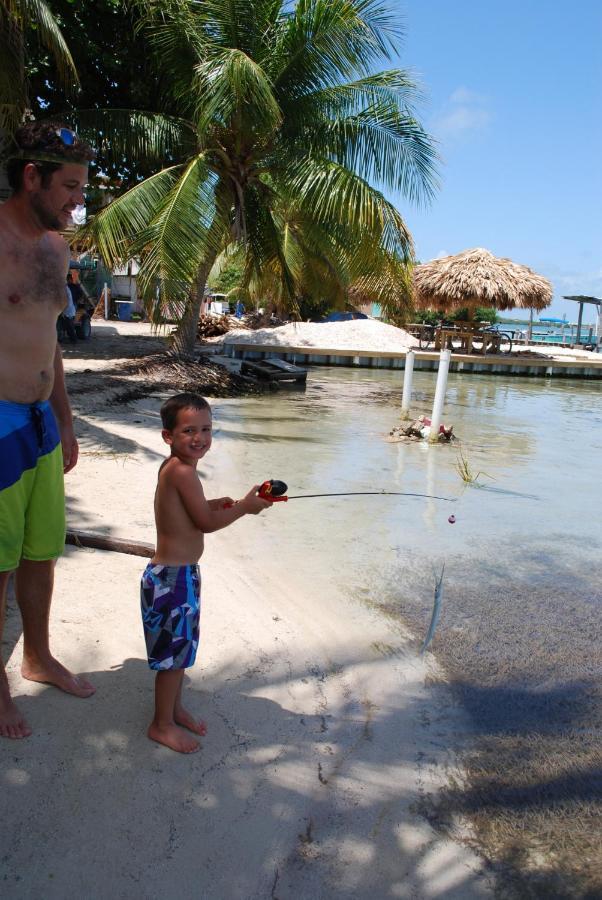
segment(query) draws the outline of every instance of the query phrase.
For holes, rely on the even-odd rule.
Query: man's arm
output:
[[[54,385],[50,398],[50,402],[57,420],[61,437],[65,473],[73,469],[77,462],[78,456],[78,444],[74,433],[72,413],[66,388],[63,364],[62,352],[57,343],[54,360]]]

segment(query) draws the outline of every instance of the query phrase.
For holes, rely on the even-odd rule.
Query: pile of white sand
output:
[[[305,347],[315,349],[382,351],[403,352],[418,346],[417,340],[403,329],[372,319],[359,319],[340,322],[308,323],[289,323],[280,327],[255,330],[238,329],[224,336],[224,343],[249,343],[287,347]]]

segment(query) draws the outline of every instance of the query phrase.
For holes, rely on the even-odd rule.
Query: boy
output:
[[[254,486],[242,500],[235,502],[227,497],[207,501],[196,471],[198,462],[209,451],[212,440],[212,410],[205,398],[185,392],[172,397],[161,406],[162,438],[171,447],[171,455],[160,467],[154,504],[157,535],[156,552],[143,573],[141,584],[141,607],[149,666],[157,672],[155,684],[155,714],[147,733],[149,738],[182,753],[196,752],[200,745],[184,729],[202,736],[206,733],[205,723],[197,720],[183,707],[181,697],[184,669],[194,664],[199,639],[200,577],[198,562],[204,550],[204,534],[224,528],[246,514],[257,514],[273,504],[257,495],[259,485]]]

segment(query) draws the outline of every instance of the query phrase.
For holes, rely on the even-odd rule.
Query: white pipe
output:
[[[451,350],[441,350],[440,359],[436,384],[429,438],[429,442],[437,442],[439,433],[439,427],[441,423],[449,368],[451,357]]]
[[[527,332],[527,342],[530,343],[532,342],[533,320],[533,308],[530,308],[530,313],[529,324]]]
[[[105,320],[109,320],[109,312],[108,289],[108,285],[105,281],[103,289],[104,299],[104,316]]]
[[[415,357],[414,351],[408,349],[405,359],[405,365],[403,385],[402,400],[401,410],[402,414],[402,418],[408,418],[411,401],[411,396],[413,373]]]

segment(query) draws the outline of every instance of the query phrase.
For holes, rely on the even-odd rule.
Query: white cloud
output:
[[[484,102],[484,97],[476,92],[463,87],[459,87],[450,94],[449,103],[466,104],[478,104]]]
[[[546,274],[554,284],[557,290],[561,294],[593,296],[602,298],[602,268],[590,271],[572,270],[553,265],[549,265],[545,267]]]
[[[485,96],[464,87],[458,87],[452,92],[444,105],[435,117],[432,127],[434,134],[443,138],[459,138],[485,129],[492,118],[488,100]]]

